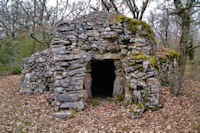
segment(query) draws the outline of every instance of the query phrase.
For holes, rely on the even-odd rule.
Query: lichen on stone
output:
[[[129,111],[129,112],[133,112],[136,107],[143,108],[143,105],[140,103],[136,103]]]
[[[124,104],[124,108],[126,108],[132,103],[130,101],[126,101]]]
[[[135,51],[137,52],[132,53],[133,55],[130,54],[130,59],[134,59],[133,60],[131,63],[129,60],[128,65],[130,66],[134,66],[135,64],[134,60],[136,60],[149,61],[149,62],[153,67],[157,69],[157,59],[154,57],[146,54],[140,51]],[[137,65],[139,64],[136,64],[136,68],[144,67],[143,66],[142,64]]]
[[[124,95],[120,96],[115,96],[114,99],[115,102],[120,102],[124,100]]]
[[[129,112],[129,116],[133,119],[141,117],[141,116],[145,109],[144,105],[141,103],[137,103],[135,104],[130,108]]]
[[[132,67],[135,69],[143,68],[143,65],[141,64],[137,64]]]

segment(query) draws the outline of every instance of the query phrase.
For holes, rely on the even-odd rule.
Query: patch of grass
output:
[[[193,123],[192,122],[191,127],[198,132],[200,132],[200,124],[198,123]]]
[[[76,113],[77,113],[76,110],[72,110],[72,117],[75,117]]]
[[[99,100],[97,99],[92,99],[88,100],[88,103],[94,107],[98,106],[99,104]]]
[[[11,67],[11,74],[16,75],[20,74],[21,72],[21,67],[19,66],[15,66]]]
[[[120,96],[115,96],[114,99],[115,102],[120,102],[124,100],[124,95]]]

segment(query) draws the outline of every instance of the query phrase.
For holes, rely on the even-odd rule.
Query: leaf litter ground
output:
[[[193,80],[185,78],[183,85],[182,91],[180,96],[175,97],[169,94],[168,87],[162,87],[160,91],[160,98],[165,107],[158,111],[153,112],[150,110],[143,114],[142,118],[131,120],[128,115],[128,110],[123,107],[123,102],[114,102],[111,98],[103,99],[98,99],[100,105],[94,106],[88,102],[85,103],[85,112],[79,112],[72,118],[62,119],[54,118],[52,114],[53,114],[54,110],[52,105],[49,105],[47,101],[48,93],[37,95],[20,95],[18,91],[19,91],[20,76],[16,75],[8,76],[0,77],[0,132],[10,133],[13,132],[20,133],[39,132],[60,132],[58,133],[67,132],[128,132],[130,131],[135,132],[181,132],[200,132],[200,82]]]

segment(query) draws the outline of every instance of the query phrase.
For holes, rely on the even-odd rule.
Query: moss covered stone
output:
[[[124,108],[127,108],[131,103],[132,102],[128,101],[124,103]]]
[[[129,84],[127,84],[126,83],[125,88],[126,86],[131,93],[133,91],[133,87],[132,89]]]
[[[180,54],[174,50],[168,48],[164,48],[160,50],[159,50],[155,56],[156,56],[161,64],[166,62],[168,59],[172,61],[176,58],[177,60],[180,56]]]
[[[158,65],[157,67],[158,63],[157,65],[157,58],[154,57],[146,54],[140,51],[138,51],[133,53],[132,52],[133,56],[129,56],[131,57],[129,58],[133,60],[130,62],[128,62],[129,67],[130,66],[134,66],[135,69],[137,69],[141,67],[143,67],[143,65],[141,64],[137,64],[135,63],[139,61],[133,61],[136,60],[141,60],[141,62],[146,61],[148,60],[151,65],[155,68],[157,69]]]
[[[152,111],[157,111],[161,109],[162,107],[163,109],[163,105],[162,101],[159,100],[159,104],[158,105],[151,108]]]
[[[137,103],[135,104],[130,108],[129,112],[129,116],[133,119],[141,117],[141,116],[145,109],[144,105],[141,103]]]
[[[169,59],[178,58],[180,57],[180,54],[177,52],[173,50],[170,50],[166,55]]]
[[[149,56],[149,61],[154,68],[157,68],[157,61],[155,57],[151,56]]]
[[[143,65],[141,64],[137,64],[132,67],[135,69],[143,68]]]
[[[157,43],[157,42],[155,38],[154,37],[153,31],[152,31],[150,26],[146,23],[142,21],[140,21],[136,19],[134,19],[127,17],[119,15],[116,15],[115,18],[116,18],[116,22],[126,22],[127,28],[127,29],[133,33],[134,34],[135,34],[139,31],[138,30],[137,26],[141,25],[142,26],[142,30],[146,31],[147,34],[143,37],[149,38],[147,39],[152,40],[153,40],[156,45]]]
[[[120,102],[124,100],[124,95],[120,96],[115,96],[114,99],[115,102]]]
[[[72,110],[72,116],[74,117],[76,114],[77,113],[76,110]]]
[[[143,108],[143,105],[140,103],[136,103],[129,111],[129,112],[133,112],[135,108]]]
[[[136,56],[132,56],[129,58],[136,60],[141,59],[146,60],[147,58],[147,56],[145,55],[134,55]]]

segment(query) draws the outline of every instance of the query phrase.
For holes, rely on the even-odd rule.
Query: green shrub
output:
[[[28,36],[21,36],[23,37],[19,37],[14,40],[10,38],[6,37],[1,39],[0,42],[0,75],[15,74],[19,74],[21,73],[21,69],[22,59],[28,57],[36,52],[44,50],[47,47],[36,42],[31,38]]]
[[[21,72],[21,67],[19,66],[15,66],[11,67],[11,74],[15,74],[13,75],[17,74],[20,74]]]

